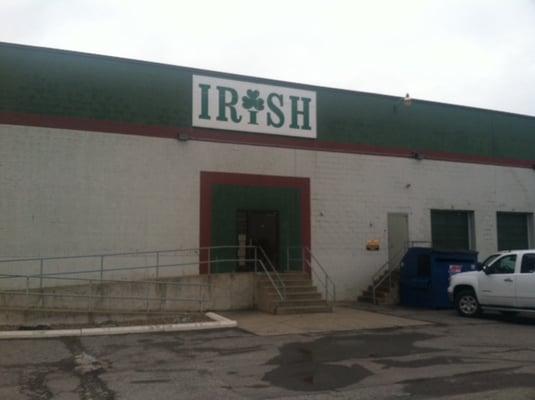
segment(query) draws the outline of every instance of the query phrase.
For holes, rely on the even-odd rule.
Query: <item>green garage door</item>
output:
[[[468,250],[472,249],[473,237],[473,212],[469,211],[431,210],[432,244],[434,248],[446,250]]]
[[[506,250],[525,249],[529,248],[529,232],[528,228],[529,214],[522,213],[497,212],[497,226],[498,246],[498,250]]]

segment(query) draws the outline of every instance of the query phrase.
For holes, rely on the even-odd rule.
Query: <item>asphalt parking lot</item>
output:
[[[535,399],[535,317],[525,316],[509,319],[496,315],[475,319],[460,318],[452,311],[425,311],[400,308],[383,308],[379,312],[431,322],[430,324],[382,329],[327,332],[295,334],[258,336],[240,329],[232,329],[197,332],[148,334],[99,337],[0,341],[0,399],[129,399],[331,399],[401,399],[406,398],[485,399]]]

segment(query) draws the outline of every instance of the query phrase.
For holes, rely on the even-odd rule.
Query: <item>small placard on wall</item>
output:
[[[368,240],[366,246],[366,250],[371,251],[378,251],[380,248],[380,241],[376,239],[372,239],[374,240]]]

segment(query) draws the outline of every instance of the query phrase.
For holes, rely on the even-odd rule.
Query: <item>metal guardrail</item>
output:
[[[182,287],[199,287],[199,294],[193,298],[181,297],[165,298],[160,306],[165,308],[167,302],[198,302],[200,311],[204,309],[207,288],[211,294],[211,284],[168,282],[165,278],[177,277],[177,273],[188,267],[197,267],[208,264],[207,272],[210,274],[214,265],[225,263],[236,263],[241,262],[254,263],[255,271],[265,273],[283,301],[285,297],[285,286],[280,276],[262,248],[254,246],[246,246],[246,249],[254,249],[254,259],[226,257],[217,258],[217,252],[235,250],[238,256],[238,246],[214,246],[196,248],[134,252],[113,253],[78,256],[22,258],[0,260],[0,294],[31,297],[40,296],[40,305],[44,306],[44,299],[48,297],[81,298],[101,301],[106,300],[144,301],[148,310],[150,302],[162,301],[162,297],[154,297],[149,294],[151,286]],[[118,284],[141,284],[146,286],[145,296],[115,296],[105,295],[103,289],[107,285]],[[146,264],[135,266],[116,265],[110,266],[108,261],[123,257],[146,257]],[[78,286],[87,285],[90,289],[89,294],[59,293],[51,293],[48,289],[57,290],[63,288],[72,287],[73,283]],[[64,268],[72,261],[88,260],[94,266],[83,269],[76,268],[57,272],[58,265]],[[19,271],[21,263],[25,263],[29,273],[9,273],[8,267],[18,266]],[[133,279],[132,274],[140,271],[152,275],[148,278]],[[161,262],[167,257],[190,258],[179,262]],[[125,273],[124,279],[110,279],[105,275]],[[208,260],[199,259],[203,251],[207,252]],[[171,274],[162,277],[162,272],[170,270]],[[256,256],[260,250],[265,262]],[[16,280],[23,281],[22,285],[16,285]],[[46,270],[55,269],[54,273]],[[127,263],[123,259],[120,263]],[[95,288],[98,293],[93,294]]]
[[[336,287],[334,281],[328,274],[323,266],[314,255],[308,247],[304,246],[289,246],[287,249],[287,263],[286,270],[289,271],[291,267],[292,262],[296,261],[301,265],[301,269],[304,271],[308,268],[311,272],[312,276],[319,282],[319,286],[322,291],[327,302],[333,306],[336,301]],[[299,258],[291,257],[292,251],[299,250]]]
[[[284,301],[286,298],[286,287],[279,273],[267,255],[262,247],[259,246],[255,248],[255,272],[257,272],[257,263],[259,263],[270,282],[277,292],[281,301]],[[258,256],[258,250],[265,260],[269,268],[268,269],[263,261]],[[275,278],[273,279],[272,274]]]
[[[388,283],[390,290],[392,287],[392,275],[395,271],[399,270],[401,261],[403,257],[406,253],[409,248],[418,245],[428,245],[432,243],[429,241],[409,241],[404,243],[401,249],[395,254],[391,257],[373,274],[372,279],[372,298],[373,304],[377,304],[376,293],[377,288],[384,282],[388,279]]]

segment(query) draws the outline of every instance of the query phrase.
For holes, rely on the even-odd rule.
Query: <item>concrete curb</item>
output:
[[[200,322],[173,324],[145,325],[137,326],[113,327],[52,330],[18,331],[8,331],[0,332],[0,340],[5,339],[24,339],[51,338],[71,336],[94,336],[160,332],[169,332],[186,331],[231,328],[237,326],[237,322],[226,318],[218,314],[212,312],[208,312],[204,315],[213,320],[208,322]]]

